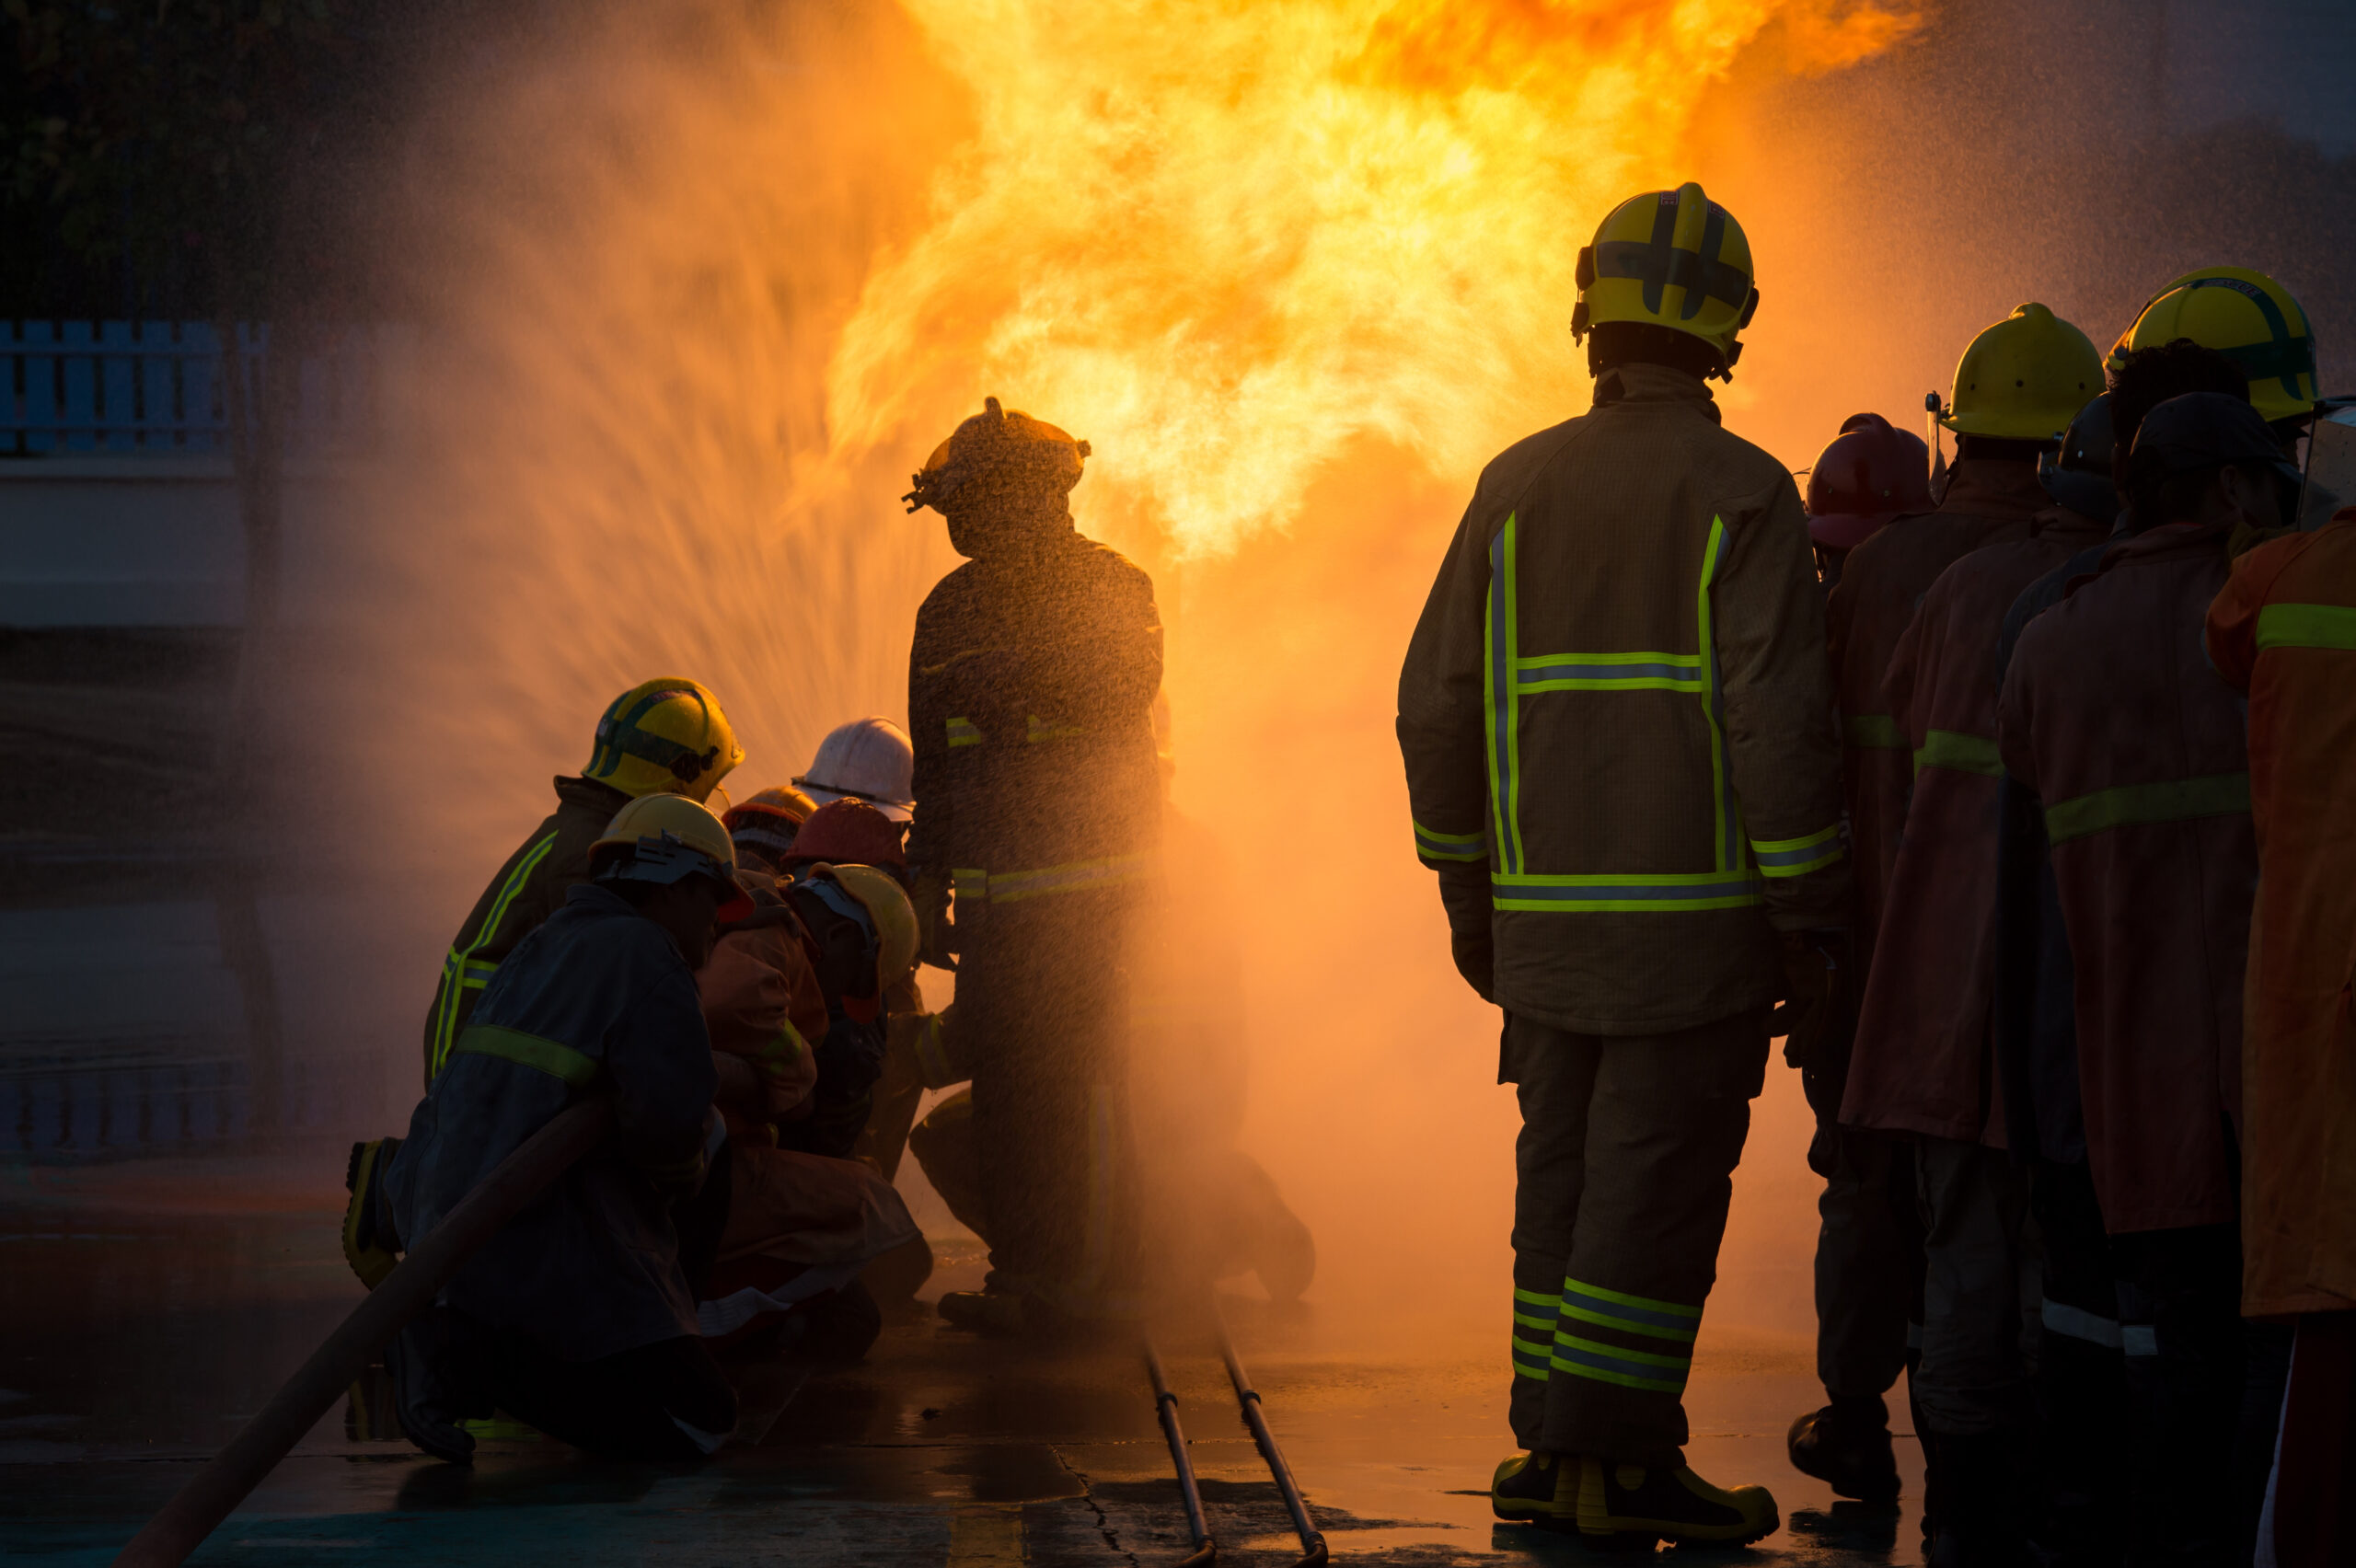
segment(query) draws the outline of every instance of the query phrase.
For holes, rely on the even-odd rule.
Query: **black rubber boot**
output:
[[[949,1326],[991,1337],[1012,1337],[1025,1333],[1033,1317],[1027,1299],[1017,1293],[986,1290],[944,1293],[936,1306],[940,1316]]]
[[[1773,1533],[1782,1523],[1773,1497],[1762,1487],[1749,1484],[1724,1490],[1708,1482],[1681,1463],[1636,1464],[1582,1458],[1577,1521],[1582,1539],[1599,1546],[1646,1546],[1657,1539],[1677,1544],[1746,1545]]]
[[[1492,1489],[1493,1512],[1499,1520],[1566,1528],[1576,1528],[1581,1469],[1576,1456],[1564,1457],[1542,1451],[1534,1451],[1503,1460],[1495,1474]]]
[[[481,1337],[469,1323],[447,1308],[434,1306],[417,1317],[386,1347],[385,1365],[393,1387],[394,1409],[404,1435],[423,1452],[455,1465],[470,1465],[476,1440],[458,1424],[466,1419],[486,1417],[492,1413]]]
[[[1826,1406],[1796,1419],[1787,1435],[1787,1450],[1794,1469],[1827,1482],[1841,1496],[1875,1504],[1894,1503],[1900,1491],[1886,1407],[1880,1397],[1834,1398]]]

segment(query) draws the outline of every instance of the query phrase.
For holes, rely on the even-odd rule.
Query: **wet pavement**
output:
[[[912,1313],[894,1321],[863,1366],[819,1374],[774,1361],[740,1370],[744,1416],[734,1441],[705,1467],[610,1465],[524,1434],[486,1441],[472,1471],[435,1464],[384,1433],[384,1412],[365,1389],[340,1402],[195,1561],[216,1563],[733,1563],[1164,1564],[1186,1555],[1186,1532],[1142,1366],[1119,1343],[1061,1348],[978,1342]],[[0,1553],[59,1564],[102,1563],[304,1356],[359,1297],[333,1238],[341,1157],[321,1147],[305,1156],[0,1168]],[[1228,1307],[1239,1347],[1336,1559],[1380,1564],[1587,1562],[1576,1542],[1493,1523],[1483,1490],[1505,1444],[1497,1332],[1479,1318],[1418,1317],[1411,1302],[1360,1315],[1316,1302],[1286,1312],[1239,1297]],[[1804,1337],[1704,1327],[1689,1396],[1694,1467],[1714,1480],[1765,1482],[1784,1506],[1784,1529],[1752,1551],[1678,1553],[1710,1561],[1830,1564],[1918,1562],[1919,1450],[1900,1441],[1908,1493],[1899,1512],[1841,1504],[1784,1463],[1783,1428],[1818,1397]],[[1279,1499],[1246,1434],[1210,1345],[1171,1335],[1163,1343],[1223,1562],[1275,1567],[1297,1557]],[[975,1244],[949,1240],[928,1296],[979,1277]]]

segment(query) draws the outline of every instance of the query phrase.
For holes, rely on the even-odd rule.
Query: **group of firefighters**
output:
[[[1519,1092],[1510,1421],[1523,1452],[1496,1471],[1495,1512],[1611,1542],[1750,1542],[1779,1524],[1765,1488],[1710,1484],[1685,1465],[1684,1385],[1771,1038],[1781,1035],[1818,1122],[1807,1161],[1825,1181],[1815,1269],[1823,1406],[1794,1423],[1790,1459],[1845,1497],[1887,1504],[1900,1491],[1885,1401],[1902,1369],[1926,1462],[1923,1528],[1933,1564],[2345,1563],[2356,1559],[2356,506],[2338,514],[2296,461],[2318,410],[2314,336],[2293,296],[2262,272],[2215,266],[2168,282],[2105,354],[2043,305],[2025,304],[1966,347],[1933,430],[1956,434],[1954,462],[1875,414],[1853,417],[1798,486],[1779,462],[1723,429],[1706,381],[1730,378],[1760,294],[1741,226],[1693,183],[1623,202],[1579,254],[1575,323],[1596,378],[1592,411],[1511,446],[1484,471],[1418,623],[1400,681],[1399,724],[1420,857],[1438,875],[1460,972],[1505,1014],[1499,1076]]]
[[[1516,444],[1484,470],[1407,651],[1398,719],[1419,857],[1438,873],[1458,969],[1504,1016],[1498,1076],[1519,1094],[1509,1422],[1523,1451],[1496,1473],[1495,1512],[1612,1544],[1755,1541],[1779,1524],[1764,1487],[1717,1488],[1686,1466],[1683,1393],[1770,1041],[1780,1035],[1817,1117],[1819,1368],[1830,1402],[1794,1424],[1791,1460],[1845,1496],[1888,1504],[1900,1490],[1885,1399],[1903,1370],[1926,1460],[1923,1528],[1934,1563],[2337,1562],[2356,1552],[2356,1034],[2348,1000],[2356,932],[2356,508],[2333,521],[2295,462],[2316,409],[2314,340],[2297,301],[2263,273],[2221,266],[2171,281],[2104,354],[2043,305],[2027,304],[1972,340],[1936,412],[1954,462],[1873,414],[1851,419],[1807,478],[1725,430],[1706,382],[1731,376],[1760,294],[1742,227],[1693,183],[1623,202],[1579,254],[1574,329],[1596,377],[1592,411]],[[600,1454],[694,1458],[728,1435],[735,1405],[718,1352],[746,1344],[856,1358],[932,1262],[892,1182],[905,1149],[990,1249],[984,1286],[941,1298],[950,1324],[1000,1334],[1137,1315],[1146,1297],[1253,1267],[1274,1295],[1297,1296],[1314,1264],[1307,1232],[1233,1141],[1241,1080],[1210,1047],[1235,966],[1166,894],[1165,832],[1197,884],[1216,872],[1168,798],[1156,731],[1162,633],[1147,574],[1075,530],[1068,503],[1089,446],[992,398],[932,454],[905,501],[938,510],[964,558],[918,612],[905,732],[881,719],[838,728],[793,782],[709,807],[742,752],[715,697],[691,679],[647,681],[605,710],[584,770],[487,886],[448,951],[425,1031],[426,1090],[405,1136],[355,1147],[344,1246],[369,1283],[566,1104],[610,1096],[616,1132],[460,1271],[387,1354],[403,1430],[427,1451],[462,1463],[494,1409]],[[927,1011],[918,962],[956,970],[954,1007]]]
[[[989,1245],[983,1288],[944,1294],[938,1310],[953,1327],[1005,1335],[1135,1317],[1145,1296],[1253,1271],[1276,1299],[1297,1298],[1314,1274],[1314,1242],[1261,1169],[1234,1146],[1243,1097],[1236,1033],[1240,963],[1160,872],[1165,830],[1188,857],[1186,887],[1218,895],[1218,859],[1166,798],[1172,763],[1159,745],[1161,630],[1148,575],[1075,529],[1067,503],[1088,445],[991,399],[932,454],[907,501],[940,510],[964,565],[940,582],[918,613],[906,730],[875,717],[835,729],[804,774],[731,804],[720,784],[745,755],[714,694],[693,679],[656,678],[623,693],[599,717],[583,773],[555,780],[557,806],[488,882],[445,956],[424,1032],[424,1091],[405,1135],[353,1147],[343,1245],[370,1288],[524,1142],[584,1097],[609,1098],[615,1131],[462,1266],[385,1355],[401,1429],[427,1453],[465,1464],[485,1423],[503,1415],[603,1456],[690,1458],[712,1452],[733,1427],[736,1403],[722,1357],[783,1354],[855,1361],[879,1334],[884,1306],[911,1302],[934,1262],[893,1180],[911,1150],[951,1210]],[[955,1003],[930,1012],[916,976],[920,961],[956,972]],[[951,1092],[915,1121],[928,1090]]]

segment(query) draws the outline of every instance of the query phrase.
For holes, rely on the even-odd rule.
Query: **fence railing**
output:
[[[229,352],[212,322],[0,321],[0,457],[87,454],[227,455],[235,430],[254,430],[260,370],[271,330],[267,324],[238,324]],[[290,427],[283,432],[286,451],[304,455],[372,451],[384,433],[386,361],[410,340],[404,329],[375,325],[323,332],[296,368]],[[243,400],[233,421],[232,396]]]

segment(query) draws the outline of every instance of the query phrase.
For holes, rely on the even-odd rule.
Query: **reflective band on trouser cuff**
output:
[[[1763,904],[1762,883],[1751,873],[1701,873],[1653,876],[1498,874],[1492,873],[1493,906],[1496,910],[1561,913],[1670,912],[1744,907]]]
[[[1514,1376],[1545,1381],[1551,1375],[1552,1348],[1556,1332],[1559,1300],[1554,1297],[1517,1287],[1514,1292],[1512,1352]]]
[[[598,1060],[572,1047],[525,1032],[495,1026],[469,1025],[459,1036],[455,1048],[456,1055],[479,1055],[499,1058],[550,1075],[577,1089],[595,1080],[602,1066]]]
[[[460,985],[445,986],[435,1020],[434,1052],[427,1078],[437,1076],[448,1059],[456,1034],[459,999],[465,990],[472,987],[472,976],[478,962],[473,955],[496,937],[510,908],[555,845],[558,835],[553,830],[524,851],[479,927],[463,947],[454,945],[445,965],[445,974],[460,979]]]
[[[2042,1300],[2041,1319],[2044,1328],[2060,1335],[2115,1350],[2121,1348],[2123,1342],[2121,1326],[2115,1320],[2087,1310],[2046,1297]]]
[[[951,717],[945,722],[947,744],[950,748],[979,744],[984,739],[982,732],[971,720],[964,717]]]
[[[2346,651],[2356,651],[2356,607],[2323,604],[2281,603],[2262,606],[2257,621],[2256,647],[2260,651],[2280,647]]]
[[[1461,835],[1442,833],[1416,822],[1413,824],[1418,857],[1427,861],[1439,860],[1461,862],[1477,862],[1487,859],[1486,836],[1480,832]]]
[[[1593,1324],[1617,1332],[1690,1345],[1698,1331],[1701,1308],[1626,1294],[1566,1277],[1559,1305],[1562,1324],[1556,1333],[1550,1363],[1553,1370],[1648,1391],[1680,1394],[1690,1371],[1691,1351],[1667,1354],[1586,1338],[1570,1332],[1571,1322]]]
[[[1934,729],[1926,732],[1924,745],[1913,752],[1914,767],[1918,775],[1924,767],[1934,767],[1980,776],[2001,778],[2004,768],[1996,742],[1969,733]]]
[[[1761,873],[1769,878],[1799,876],[1839,861],[1845,852],[1838,823],[1815,834],[1799,838],[1766,841],[1751,839],[1751,849]]]
[[[2057,845],[2101,831],[2127,826],[2248,813],[2250,808],[2249,776],[2245,772],[2157,783],[2121,786],[2055,803],[2045,810],[2049,844]]]
[[[987,897],[993,904],[1117,885],[1143,880],[1149,872],[1152,857],[1139,854],[1080,861],[1019,872],[991,872],[987,878]]]
[[[1858,749],[1892,749],[1909,752],[1911,748],[1906,735],[1892,717],[1884,714],[1849,716],[1843,722],[1843,735],[1847,746]]]

